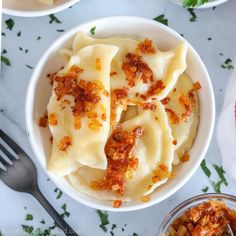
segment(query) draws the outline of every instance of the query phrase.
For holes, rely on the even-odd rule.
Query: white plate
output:
[[[55,3],[52,5],[48,5],[40,3],[38,0],[2,0],[2,7],[3,13],[10,15],[25,17],[34,17],[52,14],[63,10],[70,7],[71,6],[80,1],[81,0],[55,0]]]
[[[224,3],[228,1],[229,0],[209,0],[209,2],[202,5],[198,7],[194,7],[197,8],[202,9],[214,7]],[[184,1],[180,0],[169,0],[172,1],[174,3],[175,3],[182,6],[182,2]]]
[[[215,107],[213,90],[208,73],[200,57],[190,44],[176,32],[170,28],[153,20],[143,18],[122,16],[116,17],[104,18],[92,21],[76,27],[62,35],[59,39],[55,41],[42,57],[34,70],[28,89],[26,101],[26,123],[29,134],[29,138],[33,151],[46,172],[60,189],[77,201],[90,207],[113,211],[128,211],[140,209],[153,205],[167,198],[173,194],[187,182],[196,171],[205,155],[211,139],[214,125],[215,115]],[[123,204],[121,208],[113,208],[111,202],[107,201],[100,201],[79,192],[72,187],[64,178],[54,175],[47,170],[47,161],[49,158],[51,150],[51,144],[49,140],[51,135],[48,129],[38,127],[38,120],[45,112],[51,93],[51,87],[45,75],[56,71],[63,65],[63,61],[57,51],[62,48],[75,36],[76,32],[81,31],[89,34],[90,29],[96,25],[96,37],[107,37],[112,35],[131,34],[150,38],[157,44],[160,49],[167,50],[177,46],[180,42],[184,42],[188,43],[187,64],[188,64],[186,72],[194,82],[199,81],[203,89],[199,90],[200,114],[200,120],[198,132],[193,146],[190,152],[190,159],[187,163],[181,164],[176,168],[175,177],[171,179],[165,184],[151,194],[151,200],[145,204],[138,201]]]

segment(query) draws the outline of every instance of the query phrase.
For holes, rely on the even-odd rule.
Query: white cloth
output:
[[[236,69],[235,70],[232,76],[229,81],[225,94],[225,98],[223,107],[219,120],[217,130],[217,138],[219,147],[221,152],[223,164],[223,167],[227,174],[229,174],[232,178],[236,179]],[[235,67],[236,68],[236,64]]]

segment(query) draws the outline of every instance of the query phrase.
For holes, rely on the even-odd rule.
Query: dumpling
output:
[[[199,119],[199,114],[198,93],[196,92],[200,87],[199,83],[194,84],[190,78],[183,74],[178,80],[175,86],[165,99],[164,98],[163,103],[166,103],[165,106],[169,118],[169,122],[172,130],[172,134],[176,144],[174,147],[175,151],[175,155],[174,164],[178,164],[181,159],[186,152],[190,149],[193,143],[197,130]],[[187,109],[189,105],[189,110]]]
[[[77,169],[81,165],[85,165],[93,168],[106,169],[107,161],[104,149],[110,130],[110,67],[112,59],[115,55],[118,49],[116,46],[105,45],[99,44],[95,44],[84,48],[78,51],[76,55],[72,56],[66,67],[57,73],[54,77],[53,92],[49,102],[47,110],[48,112],[49,126],[53,136],[53,148],[51,157],[48,165],[48,169],[53,172],[60,175],[66,175]]]
[[[104,180],[108,174],[103,170],[94,169],[83,166],[79,168],[76,172],[69,174],[68,179],[75,188],[84,193],[101,200],[115,200],[119,199],[124,201],[128,201],[140,199],[141,196],[149,194],[153,191],[160,185],[166,182],[172,169],[172,164],[174,153],[174,149],[172,143],[173,139],[170,128],[168,123],[168,119],[163,106],[160,102],[157,102],[152,104],[155,106],[155,110],[146,110],[140,109],[137,116],[121,123],[121,129],[127,132],[133,132],[136,128],[141,128],[143,133],[137,139],[136,147],[134,151],[134,155],[138,160],[138,164],[135,170],[131,171],[131,175],[126,172],[126,182],[123,193],[119,194],[117,190],[119,189],[115,184],[109,187],[113,190],[102,189],[98,190],[91,188],[91,182],[98,180]],[[109,169],[109,160],[107,169]],[[107,181],[110,183],[111,179]]]

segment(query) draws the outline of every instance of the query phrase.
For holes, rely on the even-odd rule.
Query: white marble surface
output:
[[[33,159],[37,166],[39,183],[41,190],[56,209],[61,212],[61,205],[65,202],[71,215],[67,220],[70,225],[79,230],[80,235],[91,236],[110,235],[109,231],[105,234],[99,227],[100,222],[95,210],[79,204],[64,194],[61,199],[56,200],[55,185],[49,181],[39,165],[30,148],[25,129],[25,120],[24,109],[26,89],[32,73],[25,65],[35,66],[40,57],[53,41],[62,34],[55,30],[68,29],[85,21],[105,16],[118,15],[134,15],[152,18],[164,13],[169,21],[169,26],[181,33],[196,49],[204,61],[212,79],[216,100],[217,121],[223,102],[225,88],[233,70],[225,70],[220,67],[227,57],[235,61],[236,55],[236,1],[232,0],[216,9],[196,10],[197,22],[189,22],[190,15],[188,11],[165,0],[82,0],[78,4],[56,15],[62,22],[61,24],[49,24],[49,17],[29,18],[21,18],[4,15],[2,30],[7,35],[2,37],[2,49],[8,50],[6,55],[10,60],[12,65],[9,67],[2,63],[0,83],[0,127],[17,141]],[[114,231],[114,235],[132,235],[135,231],[138,235],[151,236],[156,235],[159,226],[165,215],[176,205],[187,198],[201,193],[201,188],[212,185],[200,168],[187,184],[171,197],[157,205],[140,211],[121,213],[109,213],[110,227],[113,223],[118,225]],[[0,182],[0,230],[6,235],[23,235],[21,224],[32,225],[36,228],[44,228],[52,224],[52,220],[37,202],[30,195],[13,191]],[[221,164],[221,159],[215,133],[205,159],[210,164]],[[223,192],[236,195],[236,182],[227,177],[229,183],[228,187],[222,187]],[[15,24],[12,30],[7,29],[4,21],[9,18],[14,19]],[[24,218],[28,212],[34,216],[33,221],[26,222]],[[19,46],[30,51],[27,53],[19,50]],[[212,169],[213,175],[212,180],[217,180],[217,176]],[[45,225],[38,223],[43,219],[47,221]],[[21,37],[16,36],[21,30]],[[56,235],[64,235],[57,231]],[[42,38],[37,41],[38,35]],[[208,40],[209,36],[213,40]],[[210,191],[214,190],[210,186]]]

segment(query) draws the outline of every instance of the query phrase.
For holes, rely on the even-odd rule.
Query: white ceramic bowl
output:
[[[208,2],[198,7],[194,7],[197,8],[202,9],[214,7],[222,4],[228,1],[229,0],[209,0]],[[172,1],[174,3],[175,3],[182,6],[182,4],[183,0],[169,0]]]
[[[175,168],[176,176],[170,180],[151,195],[151,200],[145,204],[138,201],[123,204],[121,208],[113,208],[111,202],[97,200],[81,193],[76,190],[68,183],[66,179],[52,174],[47,169],[47,160],[50,156],[51,144],[49,140],[50,134],[49,129],[41,128],[38,125],[38,120],[44,113],[46,109],[52,89],[46,76],[47,74],[58,70],[64,64],[61,58],[58,54],[58,50],[74,37],[76,32],[81,31],[89,33],[90,28],[96,26],[96,37],[105,37],[113,35],[132,34],[150,38],[155,41],[160,49],[165,50],[172,48],[181,42],[187,42],[179,34],[170,28],[153,20],[143,18],[119,16],[121,17],[112,17],[99,19],[78,26],[67,32],[52,44],[40,60],[33,73],[28,89],[26,104],[26,123],[29,134],[29,139],[35,154],[45,171],[60,189],[77,201],[90,207],[113,211],[128,211],[140,209],[153,205],[167,198],[183,186],[192,176],[199,166],[208,148],[212,135],[214,125],[215,111],[214,95],[210,79],[207,71],[200,57],[188,42],[188,47],[187,62],[188,66],[186,72],[193,81],[199,81],[203,89],[199,90],[200,108],[200,121],[197,135],[193,146],[190,152],[190,161]]]
[[[63,10],[70,7],[71,6],[80,1],[81,0],[56,0],[54,4],[52,5],[46,5],[41,3],[37,0],[30,0],[32,1],[26,0],[2,0],[2,9],[3,13],[10,15],[25,17],[34,17],[47,15],[55,13]]]

